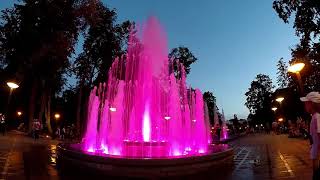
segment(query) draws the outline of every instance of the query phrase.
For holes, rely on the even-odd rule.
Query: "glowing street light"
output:
[[[292,64],[288,69],[288,72],[295,73],[297,77],[298,85],[299,83],[300,94],[303,95],[304,95],[304,90],[301,78],[300,72],[305,66],[305,64],[303,63],[294,63],[296,64]]]
[[[278,110],[277,109],[277,107],[270,108],[274,111]]]
[[[60,114],[59,113],[55,113],[54,116],[56,120],[60,119]]]
[[[17,111],[17,115],[20,117],[22,114],[22,112],[21,111]]]
[[[7,82],[7,84],[10,88],[11,89],[15,89],[19,87],[19,85],[13,82]]]
[[[283,118],[279,118],[278,121],[281,122],[283,121]]]
[[[172,118],[168,116],[165,116],[164,119],[166,120],[170,120]]]
[[[295,73],[300,73],[300,72],[305,66],[305,64],[303,63],[296,63],[292,65],[288,68],[288,72]]]
[[[285,99],[283,97],[279,97],[275,99],[277,100],[276,101],[280,103]]]
[[[14,82],[9,82],[11,81],[7,82],[7,84],[10,89],[9,96],[8,97],[7,108],[6,112],[8,112],[8,107],[9,107],[12,94],[13,90],[19,87],[19,85]]]

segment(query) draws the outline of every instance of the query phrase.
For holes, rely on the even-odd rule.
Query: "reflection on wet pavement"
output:
[[[50,144],[49,147],[49,155],[50,159],[49,163],[54,166],[56,165],[56,151],[57,145],[55,144]]]

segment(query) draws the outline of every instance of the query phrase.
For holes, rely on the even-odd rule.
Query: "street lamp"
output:
[[[295,73],[297,77],[298,82],[301,95],[305,94],[304,93],[303,85],[302,82],[300,72],[305,66],[305,64],[303,63],[294,63],[296,64],[292,64],[288,69],[288,72]]]
[[[303,63],[296,63],[292,65],[288,68],[288,70],[289,72],[294,73],[300,73],[300,72],[305,66],[305,64]]]
[[[281,122],[283,121],[283,118],[279,118],[278,121]]]
[[[8,113],[10,102],[13,90],[19,87],[19,85],[14,82],[9,82],[11,81],[7,82],[7,84],[10,89],[8,100],[7,102],[6,113]]]
[[[284,97],[280,97],[276,98],[276,101],[280,103],[284,100]]]
[[[56,120],[60,119],[60,114],[59,113],[55,113],[54,116]]]
[[[7,82],[7,85],[11,88],[9,89],[13,89],[11,90],[15,89],[19,87],[19,85],[13,82]]]
[[[270,108],[274,111],[278,110],[277,109],[277,107]]]
[[[21,111],[17,111],[17,115],[20,117],[22,114],[22,112]]]

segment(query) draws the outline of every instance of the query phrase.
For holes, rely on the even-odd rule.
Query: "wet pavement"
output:
[[[232,179],[256,179],[260,180],[269,179],[300,179],[307,180],[312,179],[312,164],[309,155],[309,151],[310,147],[308,141],[300,139],[287,138],[287,135],[249,135],[251,136],[244,137],[236,141],[229,143],[235,148],[234,167],[232,171]]]
[[[174,179],[224,179],[245,180],[256,179],[260,180],[275,179],[301,179],[306,180],[311,179],[312,173],[312,165],[309,156],[309,146],[307,141],[300,139],[291,139],[284,135],[274,135],[256,134],[243,137],[230,143],[234,148],[234,165],[226,167],[215,169],[209,172],[189,177],[177,177]],[[0,180],[5,179],[47,180],[70,179],[68,177],[63,178],[58,175],[55,164],[55,156],[57,141],[52,141],[48,139],[42,139],[35,141],[28,137],[11,133],[6,136],[0,136]],[[81,176],[82,172],[73,172],[78,175],[76,179],[88,179],[89,177]],[[99,179],[93,176],[89,179]],[[116,178],[107,178],[110,179],[118,179]]]

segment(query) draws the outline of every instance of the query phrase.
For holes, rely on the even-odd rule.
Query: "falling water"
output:
[[[165,36],[160,25],[156,19],[152,17],[146,23],[143,27],[142,38],[139,39],[135,33],[131,33],[128,44],[128,50],[126,55],[115,59],[108,73],[108,81],[99,85],[92,90],[89,99],[87,122],[87,127],[82,146],[83,150],[92,153],[101,153],[124,157],[168,157],[190,155],[197,155],[206,153],[211,142],[208,114],[204,103],[202,94],[199,89],[188,88],[186,84],[186,75],[183,66],[180,64],[176,65],[180,71],[178,77],[173,70],[174,63],[168,59],[167,44]]]

